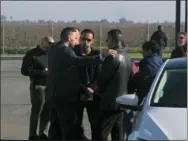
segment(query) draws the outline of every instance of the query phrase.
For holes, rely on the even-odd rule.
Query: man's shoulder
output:
[[[146,58],[144,58],[139,61],[139,66],[145,63],[146,62]]]
[[[80,45],[76,45],[73,49],[76,54],[79,55],[80,55],[81,46]]]
[[[31,49],[26,52],[25,56],[34,56],[35,54],[38,50],[38,46],[36,47]]]
[[[100,50],[96,49],[93,49],[92,47],[92,51],[94,55],[99,55],[100,54]]]
[[[160,56],[156,55],[152,55],[154,56],[144,58],[144,62],[147,64],[152,64],[150,63],[154,64],[152,63],[157,64],[162,64],[163,62],[163,60]]]
[[[119,56],[117,55],[109,55],[105,57],[104,62],[104,63],[111,64],[116,64],[120,63]]]
[[[156,32],[153,32],[153,36],[154,35],[158,34],[158,31],[154,31]]]
[[[163,64],[163,60],[162,57],[158,56],[155,57],[157,62],[161,64],[162,62]]]
[[[54,46],[56,49],[58,54],[58,51],[69,49],[69,47],[67,47],[63,44],[62,43],[58,43]]]

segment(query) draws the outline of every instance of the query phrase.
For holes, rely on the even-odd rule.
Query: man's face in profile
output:
[[[71,32],[68,39],[69,45],[69,46],[73,48],[74,46],[78,44],[79,38],[78,37],[78,33],[76,32]]]
[[[92,33],[84,33],[81,35],[80,44],[81,46],[87,49],[88,48],[92,47],[91,46],[94,42],[94,38]]]
[[[112,38],[111,36],[107,35],[106,41],[107,45],[108,48],[111,49],[113,45]]]
[[[80,35],[81,37],[80,31],[76,30],[77,34],[77,41],[76,45],[80,44]]]

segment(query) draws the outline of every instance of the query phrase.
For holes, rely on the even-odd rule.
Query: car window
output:
[[[161,78],[159,79],[158,84],[154,92],[154,94],[151,101],[151,106],[171,107],[178,107],[183,108],[187,107],[187,69],[168,69],[170,70],[165,70],[162,74]]]

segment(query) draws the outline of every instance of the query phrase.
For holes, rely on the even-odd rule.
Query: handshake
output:
[[[83,101],[92,101],[93,100],[93,96],[94,90],[93,89],[89,87],[85,87],[84,90],[85,88],[85,93],[81,94],[80,96],[80,100]]]

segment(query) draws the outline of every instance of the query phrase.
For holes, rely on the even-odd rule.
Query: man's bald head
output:
[[[50,46],[55,42],[53,38],[54,37],[48,36],[46,36],[42,38],[41,42],[40,47],[43,51],[47,51]]]
[[[42,38],[42,42],[47,42],[54,43],[55,42],[53,38],[54,37],[48,36],[46,36]]]

